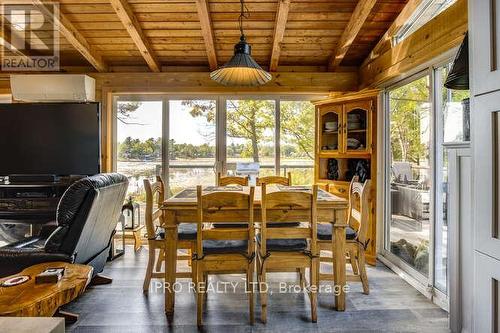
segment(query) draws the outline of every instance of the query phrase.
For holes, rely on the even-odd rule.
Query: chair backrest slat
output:
[[[255,234],[254,229],[254,194],[255,188],[251,186],[248,194],[239,192],[214,192],[203,194],[202,186],[198,184],[197,189],[197,253],[198,257],[203,256],[203,240],[248,240],[248,251],[247,255],[251,255],[254,248],[254,238]],[[234,222],[239,224],[244,223],[248,223],[248,228],[240,228],[236,230],[233,228],[204,228],[204,224],[210,221],[213,215],[221,216],[227,213],[236,213],[235,211],[241,212],[240,216],[246,216],[245,221],[240,221]]]
[[[256,182],[257,186],[261,186],[263,184],[268,184],[266,185],[275,184],[287,186],[292,186],[291,173],[289,172],[286,177],[277,176],[257,177]]]
[[[145,222],[147,231],[147,238],[151,239],[155,236],[156,232],[156,220],[161,220],[162,216],[161,212],[160,207],[163,203],[164,199],[164,184],[162,178],[159,176],[156,177],[156,182],[152,183],[147,179],[143,180],[146,196]]]
[[[262,255],[266,255],[266,239],[282,239],[305,238],[311,239],[311,253],[316,254],[317,249],[316,245],[317,233],[317,205],[318,185],[313,185],[311,191],[279,191],[268,193],[264,182],[262,185],[261,210],[262,219],[261,228],[261,243],[260,247]],[[307,222],[297,227],[273,227],[272,224],[268,224],[268,218],[274,210],[289,211],[295,212],[288,219],[286,214],[278,221],[269,221],[272,222],[288,223]],[[297,216],[308,216],[302,221],[297,220]]]
[[[350,227],[357,230],[357,239],[364,244],[367,240],[367,236],[369,224],[370,208],[370,202],[371,180],[366,180],[364,184],[359,182],[358,177],[354,177],[350,184],[349,191],[349,204],[347,221]]]
[[[230,176],[222,176],[220,172],[219,171],[217,178],[217,185],[220,186],[237,185],[244,186],[248,186],[249,181],[248,177]]]

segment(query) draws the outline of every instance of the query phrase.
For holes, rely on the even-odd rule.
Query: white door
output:
[[[473,160],[473,190],[474,198],[473,219],[475,235],[474,244],[474,261],[473,265],[475,278],[474,295],[474,332],[499,332],[500,310],[500,297],[499,293],[500,269],[499,204],[500,176],[499,165],[500,149],[499,133],[500,127],[500,64],[499,60],[500,22],[500,4],[498,0],[475,0],[469,2],[470,53],[471,61],[470,73],[472,77],[471,88],[473,94],[471,109]]]

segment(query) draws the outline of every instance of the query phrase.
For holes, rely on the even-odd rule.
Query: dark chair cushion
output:
[[[317,236],[319,240],[331,240],[332,238],[332,225],[330,224],[323,224],[323,223],[317,225]],[[346,227],[346,239],[349,240],[354,240],[357,236],[357,232],[353,229],[350,227]]]
[[[300,226],[300,222],[267,222],[267,226],[270,227],[275,227],[279,228],[280,227],[296,227]]]
[[[215,228],[247,228],[248,224],[246,223],[213,223],[212,227],[213,226]]]
[[[203,240],[203,248],[204,254],[218,254],[239,253],[243,254],[247,253],[248,248],[248,244],[247,240]]]
[[[181,240],[196,240],[197,236],[197,225],[193,223],[180,223],[178,226],[178,239]],[[160,226],[157,230],[157,239],[165,239],[165,229],[161,227]]]
[[[246,228],[248,224],[242,223],[214,223],[213,226],[215,228]],[[269,222],[266,224],[270,227],[296,227],[300,226],[300,222]]]
[[[294,252],[305,251],[307,248],[307,239],[267,239],[266,248],[267,251],[286,252]],[[257,239],[258,244],[261,244],[261,235],[257,235],[256,239]]]
[[[197,225],[193,223],[180,223],[178,227],[178,239],[181,240],[196,240],[197,236]]]

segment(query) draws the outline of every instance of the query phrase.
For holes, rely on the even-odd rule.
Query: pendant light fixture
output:
[[[243,19],[248,17],[248,11],[244,3],[244,0],[240,0],[241,9],[239,18],[240,40],[234,47],[234,56],[224,65],[210,74],[211,79],[221,84],[228,86],[257,86],[262,85],[270,81],[272,77],[271,74],[261,68],[251,56],[251,47],[247,42],[243,30]]]

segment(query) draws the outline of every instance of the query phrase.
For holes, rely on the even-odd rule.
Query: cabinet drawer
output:
[[[329,184],[329,189],[328,187],[329,192],[333,194],[344,198],[348,198],[349,190],[349,185],[341,184]]]

